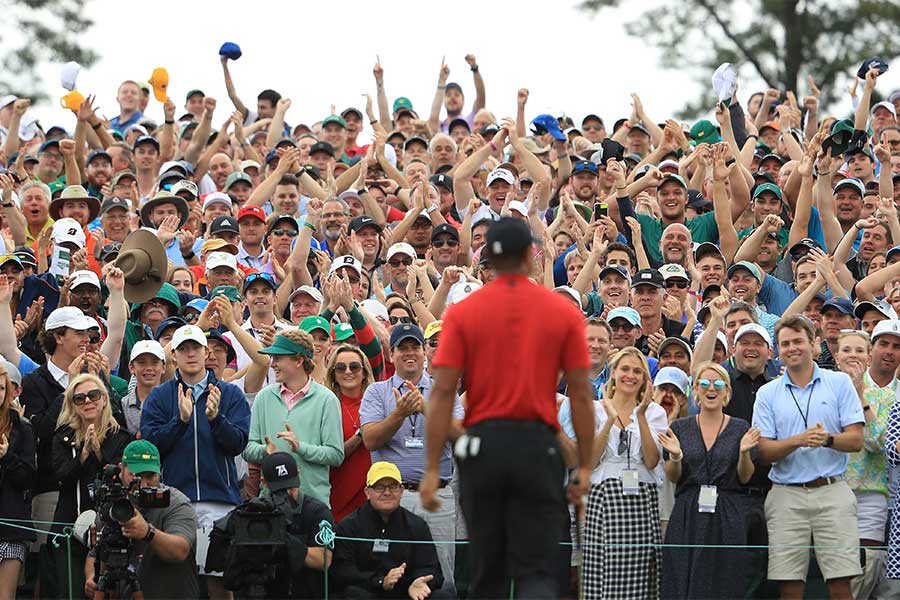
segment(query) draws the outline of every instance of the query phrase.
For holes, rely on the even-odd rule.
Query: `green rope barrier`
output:
[[[328,583],[329,585],[328,570],[329,566],[328,562],[328,551],[331,550],[333,556],[333,551],[335,536],[330,521],[322,520],[319,525],[319,531],[314,538],[316,542],[325,549],[324,556],[324,599],[328,600],[329,596],[329,592]]]

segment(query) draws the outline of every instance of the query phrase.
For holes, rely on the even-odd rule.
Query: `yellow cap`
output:
[[[373,485],[382,479],[387,478],[393,479],[399,483],[402,483],[401,475],[397,466],[392,463],[384,461],[382,461],[372,464],[367,474],[366,482],[368,487]]]
[[[73,90],[62,97],[60,102],[62,107],[77,113],[80,107],[85,100],[82,94]]]
[[[154,69],[148,82],[149,82],[152,87],[154,94],[156,100],[164,103],[168,100],[167,89],[169,82],[169,76],[166,69],[159,67]]]
[[[200,252],[201,256],[214,251],[220,251],[229,253],[234,255],[238,255],[238,248],[234,245],[220,238],[209,238],[202,244]]]
[[[442,329],[442,320],[437,320],[429,323],[426,327],[424,333],[424,337],[427,341],[429,339],[438,333],[440,333]]]

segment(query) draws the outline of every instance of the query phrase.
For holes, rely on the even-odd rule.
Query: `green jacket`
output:
[[[342,464],[344,458],[341,408],[338,398],[325,386],[312,382],[307,394],[289,410],[281,395],[281,384],[274,384],[266,387],[257,394],[252,406],[249,440],[243,454],[244,459],[252,463],[260,463],[266,454],[266,435],[277,446],[278,450],[291,453],[297,462],[300,478],[300,488],[302,492],[330,506],[330,467],[336,467]],[[293,453],[288,442],[275,436],[280,432],[286,431],[286,423],[289,423],[299,442],[299,449]]]

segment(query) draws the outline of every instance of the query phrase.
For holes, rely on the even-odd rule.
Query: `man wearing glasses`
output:
[[[460,244],[459,233],[457,229],[448,223],[443,223],[434,227],[431,236],[431,245],[434,265],[438,272],[442,274],[447,266],[459,266]]]
[[[449,440],[441,450],[439,480],[437,495],[442,501],[442,507],[436,512],[427,512],[420,506],[418,489],[425,467],[425,410],[432,383],[431,377],[424,372],[425,360],[425,341],[423,333],[415,324],[394,325],[390,338],[390,358],[395,368],[395,374],[387,380],[371,384],[366,390],[360,408],[360,423],[364,444],[371,453],[373,462],[388,461],[396,465],[402,477],[404,493],[401,503],[406,509],[424,518],[436,540],[447,542],[455,542],[456,502],[449,483],[453,474],[451,444],[461,433],[458,420],[463,418],[463,409],[458,397],[454,398],[453,418],[456,424]],[[438,544],[437,554],[440,560],[446,591],[452,591],[455,549],[452,543]]]
[[[385,275],[384,280],[386,284],[385,289],[386,293],[396,293],[405,297],[408,280],[406,268],[411,265],[416,258],[416,251],[411,245],[405,242],[394,243],[388,250],[386,261],[387,265],[383,270]]]
[[[399,543],[391,540],[408,540],[412,542],[431,542],[432,536],[428,524],[419,516],[401,506],[405,488],[400,470],[394,463],[381,461],[373,464],[367,473],[365,493],[368,501],[338,523],[336,532],[339,537],[336,543],[332,573],[339,587],[347,598],[409,598],[413,600],[428,598],[449,598],[441,590],[444,580],[435,546],[428,543]],[[345,538],[369,538],[375,542],[349,541]]]

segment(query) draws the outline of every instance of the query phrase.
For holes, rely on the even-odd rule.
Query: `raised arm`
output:
[[[15,188],[15,182],[10,174],[5,173],[0,176],[0,190],[2,190],[2,212],[5,217],[14,241],[16,245],[24,245],[27,237],[26,222],[25,218],[21,211],[12,200],[12,193]],[[0,305],[0,310],[2,310],[2,305]]]
[[[28,99],[21,98],[16,100],[13,105],[13,112],[10,119],[7,135],[4,145],[3,150],[7,158],[12,156],[18,152],[20,148],[19,130],[22,118],[27,110],[31,101]]]
[[[18,367],[22,355],[18,347],[18,340],[13,320],[12,312],[10,307],[13,291],[13,282],[4,275],[0,274],[0,353],[5,359]]]
[[[527,134],[525,111],[525,109],[529,95],[529,90],[526,88],[520,88],[517,93],[517,106],[516,127],[516,131],[520,137],[525,137]]]
[[[206,96],[204,99],[204,112],[200,121],[194,132],[190,143],[185,151],[184,159],[191,164],[196,164],[199,158],[206,147],[206,143],[212,128],[212,119],[217,102],[214,97]],[[199,183],[199,178],[195,177],[194,181]],[[241,114],[246,114],[243,110]]]
[[[391,233],[390,245],[403,241],[417,218],[425,208],[426,196],[425,187],[426,183],[422,182],[411,192],[411,206],[401,221],[396,226]]]
[[[159,136],[160,146],[160,161],[163,162],[171,160],[175,157],[176,149],[175,120],[174,120],[176,109],[175,105],[169,97],[164,104],[164,123],[161,128]]]
[[[712,197],[715,219],[719,234],[720,244],[723,254],[727,257],[733,255],[738,246],[738,237],[733,222],[733,213],[729,212],[729,202],[728,193],[725,187],[725,178],[730,177],[732,193],[731,206],[740,203],[734,196],[739,195],[743,179],[740,173],[740,168],[736,161],[726,167],[726,157],[732,153],[729,144],[721,143],[714,146],[713,163],[713,190]]]
[[[837,219],[833,200],[831,199],[832,191],[830,183],[832,174],[839,167],[843,160],[840,156],[832,158],[830,153],[819,152],[817,161],[818,171],[818,177],[814,185],[815,195],[819,200],[818,208],[827,250],[836,249],[843,236],[843,232]]]
[[[453,176],[455,203],[458,211],[464,211],[467,207],[470,199],[474,194],[469,180],[474,175],[495,149],[502,149],[505,145],[505,141],[508,134],[505,127],[501,127],[489,144],[485,144],[476,150],[461,163],[457,167],[456,171]]]
[[[800,240],[808,236],[809,223],[811,218],[813,177],[812,172],[815,159],[816,149],[813,140],[794,172],[801,178],[800,188],[794,210],[794,219],[791,225],[787,247],[790,248]]]
[[[711,361],[713,357],[717,336],[717,332],[723,327],[725,314],[730,304],[730,298],[726,293],[715,298],[709,303],[710,313],[710,320],[702,333],[695,346],[692,359],[695,366],[707,361]]]
[[[266,144],[267,148],[274,148],[283,135],[285,118],[286,111],[291,107],[291,99],[287,98],[282,98],[277,101],[275,113],[267,133]]]
[[[900,262],[897,262],[866,276],[856,285],[855,292],[858,300],[874,300],[879,296],[883,295],[885,286],[896,278],[900,276]]]
[[[68,139],[62,139],[59,143],[59,148],[64,160],[65,168],[65,174],[67,185],[80,185],[82,181],[82,176],[75,157],[76,144],[74,140]]]
[[[194,177],[197,182],[201,181],[205,174],[207,173],[209,164],[213,156],[218,153],[229,137],[228,129],[233,124],[235,120],[242,118],[236,110],[230,118],[225,121],[217,133],[213,142],[206,147],[195,166]]]
[[[755,228],[751,235],[747,237],[734,255],[733,262],[738,262],[743,261],[754,262],[761,248],[763,242],[767,236],[773,233],[777,233],[783,226],[783,221],[778,215],[770,214],[765,217],[761,226]]]
[[[299,149],[290,147],[281,154],[277,167],[253,191],[246,204],[249,205],[262,206],[274,191],[276,186],[283,176],[290,171],[291,167],[297,160],[299,153]]]
[[[249,113],[248,109],[238,96],[233,81],[228,65],[228,58],[224,56],[220,56],[223,72],[224,80],[228,96],[232,102],[236,110],[240,112],[243,118],[245,119]]]
[[[465,58],[473,74],[473,80],[476,93],[476,99],[472,111],[475,112],[485,108],[486,104],[486,92],[484,82],[478,65],[475,56],[471,54],[467,54]]]
[[[124,296],[124,276],[122,271],[115,266],[111,265],[106,268],[105,279],[107,287],[110,291],[109,300],[109,307],[107,323],[107,336],[100,349],[101,354],[107,356],[111,368],[116,368],[119,362],[123,345],[128,315],[128,305]]]
[[[504,127],[508,132],[510,142],[515,151],[517,156],[535,183],[541,183],[540,193],[535,199],[539,210],[546,210],[549,202],[551,191],[551,179],[543,165],[537,157],[525,147],[520,138],[516,132],[516,124],[511,118],[504,118]]]
[[[870,68],[866,74],[863,90],[860,100],[855,113],[854,128],[862,131],[866,131],[869,118],[869,113],[871,102],[871,98],[879,73],[878,68]]]
[[[432,104],[428,124],[432,131],[440,131],[440,115],[445,93],[447,80],[449,76],[449,68],[443,60],[439,71],[439,75],[437,85]]]
[[[663,130],[646,114],[641,100],[636,93],[632,93],[633,108],[639,122],[647,129],[650,134],[653,145],[657,146],[663,138]]]
[[[392,115],[389,107],[384,85],[383,76],[384,72],[379,59],[373,69],[373,73],[376,84],[376,93],[379,112],[379,119],[382,126],[386,131],[390,131],[392,127]]]

